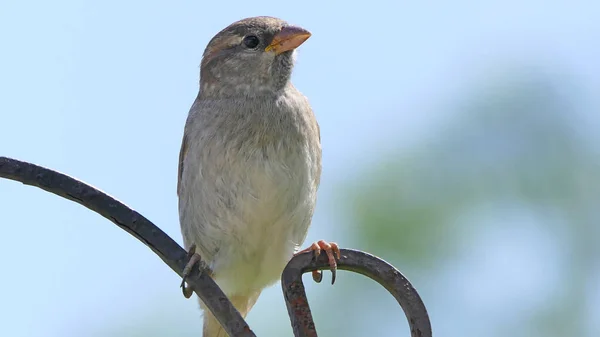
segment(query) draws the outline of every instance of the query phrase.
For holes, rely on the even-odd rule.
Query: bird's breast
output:
[[[292,102],[265,101],[261,102],[246,102],[236,107],[227,104],[216,107],[210,104],[201,105],[188,120],[189,143],[184,165],[180,198],[180,214],[182,229],[187,243],[196,243],[202,256],[211,264],[215,273],[222,275],[224,279],[245,278],[248,287],[261,286],[278,278],[282,269],[290,258],[296,245],[303,241],[313,213],[320,171],[320,145],[311,110]]]

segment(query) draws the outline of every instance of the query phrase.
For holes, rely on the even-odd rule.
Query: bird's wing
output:
[[[188,147],[187,134],[186,136],[185,132],[182,141],[182,143],[179,155],[178,170],[177,195],[178,193],[178,196],[181,192],[181,182],[184,166],[184,161],[186,153],[187,153]]]

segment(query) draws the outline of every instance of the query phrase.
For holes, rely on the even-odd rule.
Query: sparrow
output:
[[[194,264],[201,263],[244,318],[256,302],[262,290],[279,280],[286,265],[293,256],[305,252],[326,253],[333,273],[340,255],[337,244],[321,240],[302,250],[298,249],[305,239],[314,213],[322,167],[322,153],[319,126],[308,100],[290,81],[298,47],[312,35],[309,31],[274,17],[261,16],[243,19],[229,25],[212,38],[205,49],[201,61],[199,91],[186,120],[179,158],[177,191],[180,223],[185,248],[190,255],[181,286],[186,299],[192,295],[193,289],[184,282]],[[218,337],[227,335],[220,324],[200,300],[200,306],[204,313],[203,337]],[[318,283],[323,276],[316,271],[312,276]]]

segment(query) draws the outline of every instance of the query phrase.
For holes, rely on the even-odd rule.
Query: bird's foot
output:
[[[190,246],[187,256],[189,260],[184,269],[182,273],[183,274],[182,281],[180,286],[182,289],[183,294],[185,298],[189,298],[193,295],[194,290],[193,286],[186,286],[186,280],[192,269],[195,265],[201,263],[201,256],[195,252],[196,248],[195,244]]]
[[[332,284],[334,284],[336,277],[337,265],[336,258],[340,260],[341,256],[339,246],[334,242],[327,242],[323,240],[318,240],[320,241],[315,242],[309,247],[294,254],[294,256],[303,253],[313,251],[315,258],[319,256],[323,250],[324,250],[328,258],[331,272],[332,272]],[[322,273],[319,269],[312,272],[313,280],[318,283],[322,281]]]

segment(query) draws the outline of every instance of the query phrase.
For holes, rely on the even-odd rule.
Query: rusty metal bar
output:
[[[355,250],[341,249],[341,258],[338,262],[338,269],[355,272],[366,276],[376,281],[392,294],[403,309],[408,321],[412,337],[432,337],[431,325],[426,308],[417,291],[408,280],[395,267],[383,260],[371,254]],[[317,337],[316,328],[312,316],[302,279],[304,273],[316,270],[326,270],[330,267],[325,253],[315,259],[312,253],[305,253],[295,257],[287,264],[282,276],[282,286],[287,307],[295,337]]]
[[[80,204],[106,218],[145,244],[156,254],[174,271],[181,276],[188,259],[187,252],[157,226],[137,212],[103,192],[91,186],[64,174],[43,167],[9,158],[0,157],[0,177],[18,181],[24,184],[40,188],[54,194]],[[211,277],[194,267],[186,281],[194,287],[196,293],[203,301],[225,329],[229,336],[240,337],[256,337],[242,317]]]

